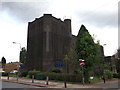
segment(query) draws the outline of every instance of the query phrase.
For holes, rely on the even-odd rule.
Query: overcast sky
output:
[[[67,18],[72,20],[72,34],[77,35],[81,25],[84,24],[92,36],[94,35],[95,41],[100,40],[100,44],[102,45],[107,44],[104,46],[105,54],[106,56],[113,55],[116,51],[118,47],[118,1],[120,0],[28,0],[19,0],[1,0],[0,5],[0,43],[1,41],[0,50],[0,57],[1,59],[3,55],[6,59],[8,63],[9,62],[19,61],[19,54],[20,48],[19,44],[14,44],[11,42],[16,42],[21,43],[22,48],[27,46],[27,32],[28,22],[32,21],[36,18],[43,16],[44,13],[52,14],[53,16],[57,18],[61,18],[61,20],[67,19]]]

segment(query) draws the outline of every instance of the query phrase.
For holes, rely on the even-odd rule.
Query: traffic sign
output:
[[[83,67],[85,65],[84,60],[80,59],[79,60],[80,66]]]

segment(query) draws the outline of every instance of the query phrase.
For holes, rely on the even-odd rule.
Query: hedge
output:
[[[105,79],[112,79],[113,77],[113,72],[112,72],[109,70],[104,70]]]
[[[65,80],[69,82],[81,82],[82,80],[82,76],[75,74],[70,74],[58,73],[48,72],[34,71],[29,71],[28,73],[30,78],[33,76],[31,75],[35,75],[35,77],[38,75],[42,75],[46,77],[47,76],[49,76],[49,80],[54,80],[61,81],[65,81]]]
[[[118,73],[113,73],[113,78],[120,78],[120,74]]]
[[[6,72],[2,72],[2,76],[8,76],[8,73]]]
[[[28,71],[23,71],[23,70],[19,72],[21,74],[18,76],[23,77],[27,77],[28,73]]]

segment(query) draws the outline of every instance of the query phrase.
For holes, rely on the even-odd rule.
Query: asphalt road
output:
[[[103,84],[94,85],[96,86],[93,88],[66,88],[68,89],[62,88],[43,88],[35,86],[20,84],[16,83],[6,82],[3,81],[2,83],[2,87],[3,89],[2,90],[120,90],[120,89],[118,89],[118,82],[109,83]],[[98,88],[95,88],[96,87]]]
[[[107,88],[120,88],[119,84],[120,82],[116,81],[114,81],[111,83],[106,82],[104,85],[104,83],[92,85],[95,87],[106,89]]]
[[[112,83],[114,84],[104,85],[103,88],[118,88],[118,83]]]
[[[2,88],[40,88],[40,87],[28,85],[21,84],[9,82],[2,81]]]

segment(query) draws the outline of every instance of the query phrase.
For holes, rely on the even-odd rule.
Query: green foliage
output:
[[[2,56],[1,62],[2,64],[6,64],[6,59],[3,57]]]
[[[103,47],[98,43],[94,45],[96,46],[96,52],[97,53],[95,59],[95,64],[103,64],[104,58]]]
[[[120,78],[120,74],[118,73],[113,73],[113,78]]]
[[[49,73],[49,79],[51,80],[64,81],[65,80],[69,82],[81,82],[82,80],[82,76],[78,75],[73,74],[75,75],[69,74],[65,74],[53,73]]]
[[[110,70],[111,68],[111,66],[109,62],[105,62],[104,65],[104,69]]]
[[[2,72],[2,76],[8,76],[8,73],[6,72]]]
[[[95,83],[98,82],[103,81],[102,78],[98,77],[95,77],[91,80],[90,81],[91,83]]]
[[[94,75],[100,77],[103,75],[103,70],[104,66],[103,68],[104,58],[103,48],[99,43],[99,42],[95,44],[96,48],[96,55],[94,65]]]
[[[82,71],[80,70],[76,70],[75,69],[74,74],[78,74],[82,76]]]
[[[34,71],[29,71],[27,77],[32,78],[32,75],[34,75],[36,79],[43,79],[41,78],[45,79],[46,76],[49,76],[49,80],[62,81],[67,80],[65,81],[72,82],[81,82],[82,80],[82,78],[81,74],[75,75],[77,74],[72,75],[74,74],[68,74],[60,73],[48,72],[44,72],[33,70]]]
[[[36,74],[35,77],[35,79],[40,80],[45,80],[46,79],[46,75],[44,74]]]
[[[28,72],[29,77],[31,78],[33,74],[34,75],[41,73],[41,71],[32,70]]]
[[[27,58],[27,49],[26,51],[25,47],[23,47],[20,52],[20,61],[21,63],[25,63]]]
[[[113,77],[113,72],[112,72],[109,70],[104,70],[104,75],[105,79],[112,79]]]
[[[69,52],[68,53],[68,54],[65,55],[63,61],[67,68],[67,72],[69,72],[69,66],[70,68],[70,69],[74,70],[77,66],[78,62],[77,61],[77,55],[75,50],[74,47],[70,48]]]
[[[28,71],[25,71],[21,70],[20,73],[20,75],[18,76],[23,77],[27,77],[28,73]]]
[[[62,72],[58,69],[54,69],[53,71],[52,69],[52,72],[56,73],[60,73]]]
[[[91,70],[94,64],[96,55],[96,46],[91,35],[90,35],[88,31],[85,27],[86,26],[82,25],[77,36],[76,45],[76,52],[77,50],[78,59],[84,59],[85,61],[85,68],[89,70]]]
[[[116,63],[116,68],[118,73],[120,74],[120,59],[118,59]]]
[[[99,70],[99,69],[95,71],[94,75],[97,77],[101,77],[103,74],[103,70]]]
[[[10,77],[16,77],[16,74],[9,74]]]

